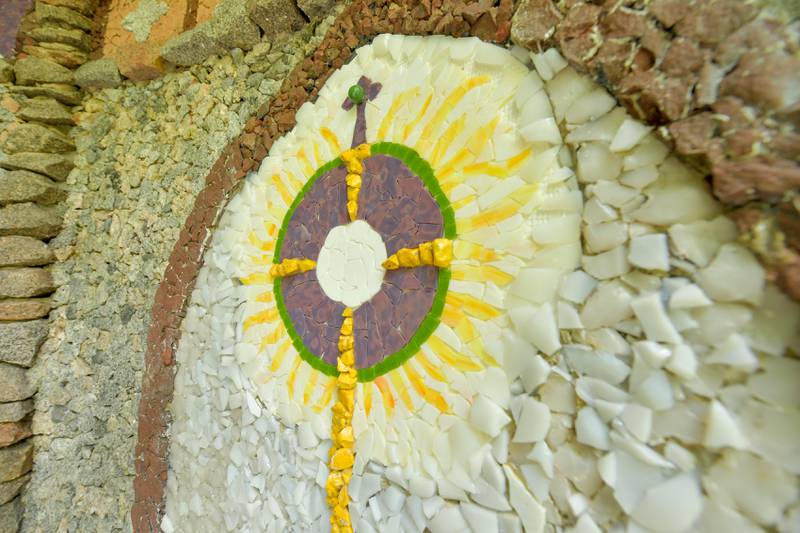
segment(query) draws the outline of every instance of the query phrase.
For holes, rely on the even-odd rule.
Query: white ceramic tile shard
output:
[[[425,343],[421,352],[439,371],[432,375],[412,357],[411,369],[449,405],[443,413],[418,394],[405,373],[386,382],[407,384],[412,408],[396,395],[394,411],[375,388],[367,414],[364,385],[358,385],[354,418],[356,463],[350,485],[350,511],[356,531],[470,531],[515,533],[563,530],[581,533],[604,531],[790,531],[800,515],[800,396],[797,391],[800,308],[769,283],[755,257],[737,242],[736,225],[722,214],[703,177],[676,159],[651,128],[635,120],[601,87],[572,69],[555,49],[529,55],[465,38],[381,36],[358,50],[356,59],[332,75],[316,100],[301,107],[296,130],[276,142],[261,167],[230,202],[213,236],[184,320],[178,347],[166,512],[162,531],[330,531],[325,497],[331,408],[322,401],[327,375],[309,385],[312,371],[290,346],[280,360],[279,344],[258,348],[275,324],[243,325],[246,318],[271,306],[258,299],[272,284],[241,285],[238,280],[266,268],[253,260],[264,254],[252,240],[269,241],[269,223],[279,228],[287,205],[271,176],[305,176],[297,151],[322,154],[320,165],[340,154],[316,137],[323,125],[346,147],[353,133],[353,115],[340,109],[344,93],[362,74],[382,83],[381,95],[367,106],[367,140],[382,138],[412,146],[437,170],[468,146],[472,175],[454,177],[448,192],[457,220],[457,265],[471,268],[450,283],[452,294],[491,306],[490,318],[475,316],[472,301],[435,330],[440,343],[483,368],[466,372]],[[358,230],[354,239],[331,246],[326,253],[342,256],[322,268],[334,291],[348,289],[363,303],[374,289],[346,277],[375,275],[387,249]],[[466,82],[477,85],[440,115],[440,126],[427,126],[435,111]],[[474,222],[487,211],[508,209],[511,201],[520,206],[492,228]],[[501,180],[491,174],[530,148],[530,154]],[[477,259],[488,250],[501,257],[490,263]],[[402,93],[402,100],[390,121],[383,120]],[[436,143],[451,125],[449,146]],[[431,110],[412,123],[429,97]],[[478,131],[497,118],[494,132]]]

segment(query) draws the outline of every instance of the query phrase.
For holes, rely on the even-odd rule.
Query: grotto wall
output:
[[[99,8],[84,0],[40,1],[24,27],[18,59],[0,63],[2,137],[0,210],[2,273],[9,277],[0,309],[0,388],[14,391],[0,407],[0,529],[31,531],[124,531],[157,531],[163,511],[169,398],[180,325],[207,240],[225,203],[246,173],[256,169],[274,141],[293,126],[298,106],[315,96],[331,71],[349,61],[353,50],[379,33],[471,35],[539,52],[554,44],[575,69],[595,75],[636,116],[658,127],[656,131],[695,167],[712,173],[717,197],[734,208],[742,241],[762,258],[771,275],[789,294],[798,295],[796,133],[791,129],[798,104],[790,90],[796,82],[797,29],[784,13],[723,0],[693,3],[689,15],[674,14],[676,2],[611,7],[581,2],[359,2],[337,7],[325,3],[260,1],[248,12],[241,2],[206,2],[111,2]],[[720,13],[726,14],[725,35],[706,36],[701,29]],[[781,38],[766,45],[764,35],[777,31]],[[752,94],[741,87],[762,86],[766,94]],[[737,43],[763,50],[743,54]],[[769,75],[778,64],[781,76]],[[761,76],[771,83],[752,83]]]

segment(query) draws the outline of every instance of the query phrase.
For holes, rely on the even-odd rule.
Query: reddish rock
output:
[[[786,244],[796,250],[800,249],[800,212],[798,209],[800,202],[792,202],[784,201],[778,207],[778,212],[776,218],[777,225],[786,238]]]
[[[778,52],[767,54],[748,52],[742,56],[736,68],[722,80],[719,94],[737,96],[747,103],[778,111],[782,111],[795,107],[800,101],[800,59],[784,52]]]
[[[687,11],[686,0],[654,0],[650,5],[650,13],[654,15],[659,22],[668,28],[672,27],[684,17]]]
[[[657,125],[665,124],[685,117],[688,112],[692,83],[687,79],[668,78],[657,72],[651,70],[644,72],[638,72],[627,75],[620,83],[617,95],[632,114],[638,118]]]
[[[31,429],[30,420],[24,420],[24,421],[0,423],[0,447],[4,447],[9,446],[26,438],[32,435]]]
[[[796,300],[800,301],[800,255],[794,253],[791,258],[777,266],[777,277],[776,282],[784,291],[788,295]]]
[[[190,0],[172,0],[167,3],[169,10],[153,24],[146,40],[142,42],[137,41],[133,33],[122,27],[123,20],[140,4],[137,0],[111,0],[106,27],[101,46],[103,57],[113,59],[123,75],[136,81],[151,79],[160,75],[163,69],[159,56],[159,51],[166,41],[182,32],[184,28],[184,21]]]
[[[716,121],[712,112],[703,112],[672,123],[669,127],[669,131],[674,141],[676,150],[679,154],[686,155],[695,155],[707,153],[709,147],[709,143],[714,135],[716,127]]]
[[[647,28],[647,17],[645,12],[641,11],[637,11],[624,7],[620,7],[607,14],[602,23],[603,34],[605,38],[622,38],[627,37],[638,38],[644,35]]]
[[[708,0],[697,2],[689,8],[682,2],[685,15],[675,24],[675,30],[677,34],[694,40],[703,45],[715,45],[721,42],[732,33],[758,14],[758,9],[756,5],[738,0]]]
[[[640,40],[641,47],[652,53],[655,60],[657,62],[663,58],[669,46],[670,40],[669,34],[652,24],[649,24],[645,29]]]
[[[570,63],[581,65],[585,62],[591,60],[596,47],[597,30],[595,26],[600,20],[603,11],[601,7],[591,4],[579,3],[569,10],[565,18],[556,30],[556,39],[563,55]]]
[[[635,46],[633,42],[617,40],[608,40],[603,43],[595,56],[588,64],[591,69],[604,85],[608,82],[615,84],[619,83],[627,73],[629,64],[633,61],[636,50]],[[646,70],[649,68],[648,64],[652,64],[649,58],[645,57],[645,62],[642,66],[641,70]]]
[[[556,28],[563,17],[551,0],[522,0],[513,16],[511,30],[511,40],[522,46],[530,48],[534,46],[545,46],[552,43]]]
[[[727,204],[740,205],[752,200],[758,199],[777,200],[784,192],[800,187],[800,166],[795,162],[759,156],[751,159],[735,161],[722,161],[714,164],[712,168],[714,192],[719,199]]]
[[[51,303],[49,298],[38,298],[34,299],[22,299],[0,300],[0,321],[21,320],[28,320],[46,317],[51,309]]]
[[[704,63],[706,53],[692,40],[682,37],[678,37],[671,42],[661,65],[661,70],[670,75],[678,77],[689,75],[695,75]]]

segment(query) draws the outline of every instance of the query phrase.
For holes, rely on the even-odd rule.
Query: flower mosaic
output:
[[[800,375],[800,310],[766,281],[759,263],[735,241],[735,231],[698,175],[675,159],[649,128],[630,118],[602,88],[571,70],[554,50],[529,55],[470,39],[381,35],[329,78],[316,100],[298,110],[295,130],[277,141],[225,210],[213,235],[183,325],[177,360],[164,531],[554,531],[722,531],[790,530],[800,515],[797,484],[800,402],[792,385]]]

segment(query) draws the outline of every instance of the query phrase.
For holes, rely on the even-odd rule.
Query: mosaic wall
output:
[[[674,158],[648,127],[631,118],[604,89],[572,70],[555,50],[531,54],[470,39],[381,35],[329,78],[315,100],[298,109],[294,130],[280,138],[227,206],[213,234],[181,327],[173,403],[164,531],[554,531],[720,531],[797,530],[800,519],[797,394],[800,308],[765,281],[764,271],[749,251],[736,243],[735,225],[722,215],[703,178]]]

